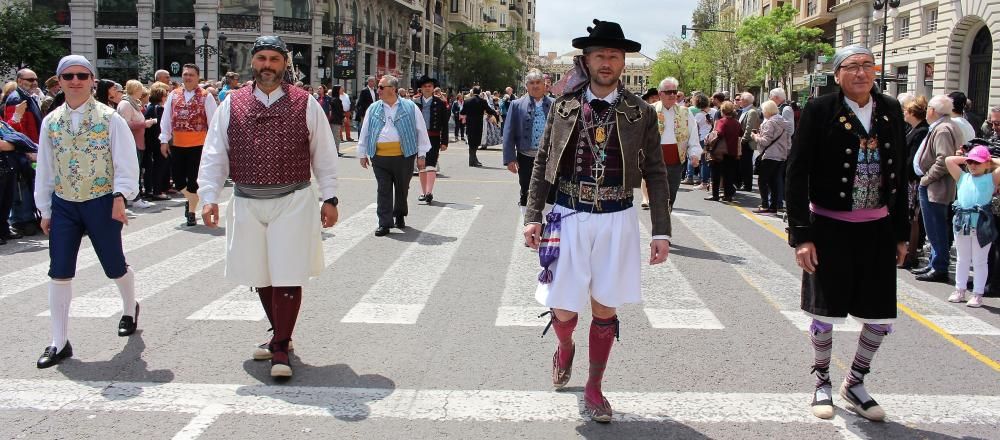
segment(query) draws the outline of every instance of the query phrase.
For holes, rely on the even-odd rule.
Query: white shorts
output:
[[[641,292],[640,239],[637,212],[634,207],[619,212],[598,214],[580,213],[562,219],[560,234],[560,256],[551,267],[553,278],[552,283],[539,285],[536,291],[536,300],[547,307],[579,312],[586,309],[592,298],[602,305],[615,308],[627,303],[642,303]],[[575,211],[556,204],[553,209],[564,216]]]
[[[316,191],[311,186],[282,197],[273,199],[251,199],[234,196],[226,211],[226,224],[227,246],[225,274],[228,281],[253,287],[277,286],[282,287],[304,286],[310,278],[319,276],[324,267],[323,258],[319,202]]]

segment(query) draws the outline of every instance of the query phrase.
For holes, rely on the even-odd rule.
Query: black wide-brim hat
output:
[[[418,86],[418,88],[427,83],[432,83],[436,88],[438,85],[438,81],[426,75],[424,75],[418,79],[414,83],[417,88]]]
[[[579,37],[572,40],[572,47],[579,49],[585,49],[589,47],[598,47],[622,49],[627,53],[639,52],[642,44],[625,38],[622,28],[618,23],[593,19],[594,27],[586,27],[590,36],[584,37]]]
[[[640,99],[645,100],[653,96],[657,96],[658,92],[657,88],[649,88],[645,94]]]

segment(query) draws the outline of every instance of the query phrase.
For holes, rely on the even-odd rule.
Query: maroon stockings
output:
[[[269,349],[273,354],[272,363],[288,365],[288,345],[291,339],[301,304],[302,287],[265,287],[257,289],[263,307],[274,332],[272,339],[269,345]]]

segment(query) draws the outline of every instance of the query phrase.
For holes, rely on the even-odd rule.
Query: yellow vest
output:
[[[99,104],[92,98],[84,104],[83,116],[77,131],[73,131],[69,109],[64,105],[53,110],[44,134],[49,137],[52,146],[55,165],[54,192],[61,198],[68,201],[81,202],[97,198],[113,192],[114,167],[111,147],[110,122],[115,110],[110,107]]]
[[[690,115],[688,108],[675,103],[673,108],[674,112],[674,131],[678,149],[678,156],[682,162],[685,160],[688,147],[688,141],[690,136],[688,122]],[[662,135],[664,130],[665,114],[662,102],[657,102],[653,105],[657,113],[659,134]]]

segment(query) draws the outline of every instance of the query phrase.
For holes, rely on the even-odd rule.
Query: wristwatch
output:
[[[336,197],[332,197],[332,198],[325,200],[323,202],[331,205],[335,207],[337,207],[339,203],[339,199]]]
[[[115,192],[113,193],[112,194],[113,198],[116,198],[120,197],[123,201],[123,202],[127,202],[127,199],[123,193],[119,192]]]

